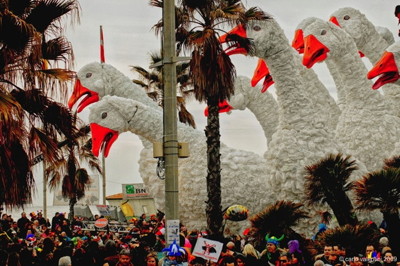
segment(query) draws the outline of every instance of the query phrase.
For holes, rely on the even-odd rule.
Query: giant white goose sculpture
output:
[[[370,89],[372,84],[366,77],[367,73],[367,69],[359,56],[358,50],[352,38],[343,30],[332,23],[321,20],[316,20],[304,30],[305,39],[305,44],[303,64],[311,68],[316,62],[320,62],[326,60],[331,60],[340,72],[346,93],[346,106],[340,115],[335,137],[336,141],[344,145],[351,154],[363,162],[364,162],[369,172],[383,167],[383,159],[390,157],[394,151],[394,144],[398,142],[400,135],[400,122],[399,118],[391,114],[391,109],[386,105],[382,95],[378,92]]]
[[[380,77],[374,82],[373,87],[375,90],[386,84],[390,83],[394,83],[400,86],[400,41],[389,46],[378,61],[368,73],[367,78],[372,79],[378,77]]]
[[[379,59],[385,50],[391,43],[388,43],[381,35],[377,29],[367,17],[357,9],[349,7],[341,8],[331,14],[331,21],[339,26],[347,32],[353,39],[359,51],[374,65]],[[386,101],[388,102],[389,106],[392,106],[394,114],[400,117],[400,87],[394,84],[388,84],[382,87]]]
[[[244,76],[238,76],[235,81],[235,91],[234,95],[229,98],[231,99],[227,101],[234,110],[244,110],[247,108],[254,114],[257,120],[260,124],[263,130],[268,143],[271,141],[272,137],[276,130],[278,125],[279,117],[278,111],[279,107],[274,97],[267,91],[262,93],[259,86],[255,87],[251,87],[251,82],[249,78]]]
[[[78,104],[77,109],[79,113],[81,111],[87,106],[92,103],[97,101],[105,95],[115,95],[126,98],[135,99],[160,111],[163,109],[154,101],[148,97],[144,90],[134,83],[125,75],[110,64],[95,62],[91,63],[87,64],[80,69],[77,74],[77,80],[75,84],[74,90],[68,101],[68,105],[71,109],[80,99],[82,99]]]
[[[304,167],[321,159],[331,153],[337,153],[341,151],[337,144],[333,142],[326,128],[325,121],[315,112],[314,105],[306,93],[307,88],[300,74],[299,59],[277,22],[271,18],[260,21],[250,21],[246,27],[240,26],[232,30],[230,34],[237,34],[250,40],[252,46],[249,50],[249,55],[258,57],[263,59],[268,63],[268,67],[274,80],[279,107],[279,122],[277,130],[273,136],[266,155],[266,160],[268,175],[275,189],[279,191],[279,198],[296,201],[304,201]],[[320,221],[315,218],[301,224],[299,230],[307,232]]]
[[[145,138],[151,142],[160,141],[162,137],[163,118],[161,113],[135,100],[112,96],[104,96],[100,101],[91,105],[89,119],[91,124],[94,154],[103,146],[106,153],[119,133],[130,131]],[[266,168],[262,157],[254,153],[230,148],[221,143],[221,174],[222,206],[226,207],[235,204],[241,204],[247,207],[253,212],[257,212],[264,208],[267,203],[272,203],[275,199],[266,179]],[[183,124],[178,124],[178,140],[190,143],[191,157],[179,161],[179,208],[180,220],[190,228],[202,228],[206,226],[205,205],[207,198],[206,180],[207,162],[206,153],[207,145],[204,133]],[[163,208],[164,194],[164,181],[152,181],[146,184],[159,204],[158,208]]]

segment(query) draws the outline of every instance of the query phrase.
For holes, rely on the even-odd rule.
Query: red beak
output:
[[[267,66],[264,60],[260,59],[259,58],[257,66],[253,74],[253,76],[251,80],[251,83],[252,87],[255,87],[258,82],[264,77],[265,77],[263,84],[263,87],[261,91],[263,94],[273,83],[274,85],[274,82]]]
[[[299,29],[297,30],[296,30],[294,38],[292,42],[292,47],[300,54],[304,53],[304,45],[303,30]]]
[[[231,34],[233,35],[234,34],[244,38],[247,38],[247,35],[245,27],[243,25],[239,25],[237,26],[227,33],[221,36],[220,37],[219,39],[220,43],[224,43],[228,41],[227,38],[227,36]],[[225,51],[227,55],[240,54],[248,55],[247,54],[247,52],[245,48],[234,45],[235,46],[228,47]]]
[[[103,150],[104,156],[107,157],[109,153],[109,151],[112,145],[118,137],[119,133],[119,132],[102,126],[95,123],[91,123],[90,126],[92,134],[92,153],[96,156],[98,157],[101,150]]]
[[[323,44],[313,35],[309,35],[304,38],[304,50],[303,63],[307,68],[311,68],[315,63],[324,61],[327,57],[327,54],[330,50]]]
[[[99,101],[99,96],[97,92],[92,91],[88,89],[82,85],[79,79],[77,79],[75,83],[73,92],[68,101],[68,107],[71,109],[76,102],[82,97],[85,96],[85,98],[79,103],[77,111],[80,112],[87,106],[92,103]]]
[[[384,84],[397,81],[399,78],[399,70],[395,61],[393,53],[385,51],[381,58],[368,73],[367,76],[368,79],[372,79],[378,76],[380,76],[377,81],[373,84],[373,89],[377,89],[384,85]]]
[[[341,27],[336,17],[334,16],[332,16],[329,20],[329,21],[338,26]]]
[[[224,101],[220,102],[219,105],[219,113],[229,112],[230,111],[234,109],[225,99]],[[204,111],[204,115],[207,117],[209,115],[208,106],[207,106]]]

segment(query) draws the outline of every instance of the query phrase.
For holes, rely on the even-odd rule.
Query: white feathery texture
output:
[[[259,212],[269,204],[273,203],[275,198],[266,177],[265,159],[254,153],[231,148],[221,143],[221,174],[222,208],[235,204],[240,204],[248,207],[252,214]],[[189,158],[179,160],[179,169],[178,173],[179,185],[179,208],[180,220],[189,228],[202,228],[206,226],[205,210],[207,197],[206,186],[207,160],[206,152],[207,148],[206,138],[203,132],[182,124],[178,124],[178,141],[189,142],[191,154]],[[90,106],[89,121],[120,132],[130,131],[153,142],[162,140],[162,114],[152,108],[134,100],[113,96],[104,96],[102,100]],[[154,176],[143,177],[143,181],[156,201],[157,208],[164,209],[165,205],[164,181],[160,180]],[[234,229],[240,226],[248,226],[248,224],[233,224],[229,227]],[[108,116],[101,115],[106,112]]]
[[[254,114],[257,120],[260,124],[264,132],[264,134],[267,140],[267,145],[271,140],[272,136],[275,132],[278,125],[279,119],[278,105],[275,99],[272,94],[267,91],[262,94],[260,86],[252,87],[251,82],[249,78],[244,76],[237,76],[234,87],[235,92],[228,102],[235,110],[244,110],[247,108]]]
[[[266,161],[269,178],[273,185],[273,189],[279,191],[278,198],[298,202],[305,202],[304,184],[305,166],[313,164],[331,153],[335,154],[341,151],[346,154],[332,139],[327,130],[326,121],[318,114],[315,101],[319,101],[318,94],[310,100],[306,83],[300,74],[300,60],[284,34],[282,29],[274,19],[259,21],[250,21],[246,29],[248,38],[252,41],[253,47],[250,51],[250,56],[256,56],[265,60],[274,80],[279,107],[279,124],[277,130],[273,136],[266,155]],[[316,214],[318,207],[312,206],[308,210],[312,218],[302,222],[296,229],[303,233],[309,232],[311,227],[315,229],[320,220]],[[360,168],[365,170],[361,163]]]
[[[393,33],[386,27],[380,26],[375,26],[375,28],[378,33],[388,44],[388,45],[392,45],[395,41]]]
[[[331,60],[340,72],[346,93],[346,105],[340,116],[335,137],[337,142],[342,144],[351,154],[364,163],[369,171],[373,171],[382,168],[384,159],[388,158],[393,154],[395,145],[399,140],[400,119],[396,116],[392,115],[392,109],[386,104],[382,95],[379,92],[371,90],[372,82],[366,78],[367,70],[359,55],[358,50],[352,38],[343,30],[330,22],[320,20],[316,20],[305,29],[304,36],[313,35],[324,45],[329,49],[328,55],[325,61]]]
[[[391,43],[386,41],[386,39],[381,35],[373,24],[365,15],[355,8],[349,7],[345,7],[339,9],[331,14],[331,17],[335,17],[342,29],[348,33],[353,39],[357,47],[373,65],[377,62],[385,50]],[[384,93],[385,99],[392,108],[395,115],[400,117],[400,88],[397,84],[390,83],[381,87]],[[387,31],[384,31],[388,40],[394,39],[393,35],[389,32],[392,36],[392,38],[388,37]]]

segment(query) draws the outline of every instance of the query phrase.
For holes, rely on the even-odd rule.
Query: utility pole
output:
[[[163,69],[164,99],[163,126],[164,131],[163,150],[165,161],[165,201],[166,229],[167,243],[172,243],[175,237],[179,242],[179,218],[178,205],[179,201],[178,192],[178,156],[177,121],[176,98],[176,68],[175,29],[175,0],[163,0],[163,32],[162,47]]]

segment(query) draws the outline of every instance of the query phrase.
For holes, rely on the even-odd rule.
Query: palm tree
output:
[[[31,169],[33,158],[41,152],[46,160],[51,163],[56,161],[61,157],[57,145],[57,138],[61,135],[71,139],[77,132],[74,126],[75,118],[65,106],[57,102],[49,97],[50,93],[56,92],[61,96],[67,92],[67,81],[73,78],[73,72],[63,68],[59,68],[59,64],[68,65],[73,60],[71,44],[62,36],[62,28],[59,22],[65,15],[72,15],[79,19],[78,12],[79,7],[76,1],[68,0],[46,0],[34,1],[0,0],[0,125],[2,132],[0,139],[0,162],[2,166],[0,172],[0,190],[5,192],[0,195],[0,203],[9,206],[21,206],[31,201],[31,191],[34,184],[34,180]],[[55,67],[49,69],[51,63]]]
[[[192,83],[196,100],[207,103],[209,113],[205,130],[207,141],[207,155],[208,169],[206,178],[208,199],[206,203],[207,228],[215,238],[221,238],[223,234],[223,222],[221,200],[221,188],[220,184],[221,176],[219,114],[219,103],[230,98],[234,91],[234,79],[236,75],[234,66],[229,57],[224,51],[219,40],[219,35],[222,31],[221,23],[237,24],[243,22],[247,19],[245,10],[240,0],[195,0],[183,0],[180,7],[176,8],[176,37],[178,53],[187,51],[191,52],[189,75]],[[151,0],[152,5],[162,7],[162,0]],[[159,29],[163,26],[161,22],[154,26]],[[261,16],[262,12],[251,12]],[[252,18],[258,18],[255,14]]]
[[[398,210],[400,206],[400,171],[396,168],[388,168],[386,169],[380,170],[369,173],[355,183],[356,200],[357,208],[361,210],[380,210],[383,215],[383,217],[387,224],[387,230],[388,236],[391,242],[390,246],[393,248],[394,252],[397,256],[400,255],[400,223],[399,212]]]
[[[352,183],[347,181],[353,171],[358,169],[354,160],[350,160],[350,156],[345,157],[341,154],[334,155],[332,154],[327,157],[314,164],[305,167],[307,173],[305,177],[306,178],[305,187],[308,204],[326,203],[331,207],[338,222],[342,226],[346,224],[356,225],[358,221],[351,202],[346,193],[348,191],[352,188]]]
[[[299,223],[301,219],[309,218],[306,212],[302,209],[303,205],[304,204],[281,200],[283,201],[278,201],[274,204],[265,208],[265,209],[249,218],[251,225],[250,230],[250,235],[254,240],[254,247],[263,248],[265,247],[264,237],[268,234],[279,238],[281,235],[285,235],[284,241],[287,241],[291,239],[298,239],[302,244],[306,243],[304,237],[295,232],[292,228]]]
[[[69,200],[69,218],[71,221],[74,216],[74,207],[77,202],[85,196],[85,192],[90,184],[90,177],[86,169],[81,167],[79,162],[86,162],[92,170],[96,170],[101,174],[101,169],[98,158],[91,153],[91,140],[89,135],[89,131],[86,130],[86,125],[79,130],[81,134],[75,139],[69,139],[65,141],[63,151],[63,157],[55,163],[48,167],[45,172],[46,176],[50,176],[50,188],[54,190],[61,182],[62,197]]]
[[[131,70],[139,74],[139,79],[134,79],[133,82],[139,85],[146,90],[147,94],[163,108],[164,91],[164,87],[162,83],[162,65],[157,66],[150,72],[143,68],[139,66],[131,66]],[[189,64],[185,62],[176,63],[177,83],[179,86],[179,95],[177,95],[177,106],[179,121],[187,124],[195,128],[195,123],[194,119],[192,115],[186,108],[186,98],[190,97],[193,93],[193,89],[188,88],[191,84],[188,73]],[[161,62],[162,58],[160,54],[154,53],[150,53],[151,62],[151,66]]]

